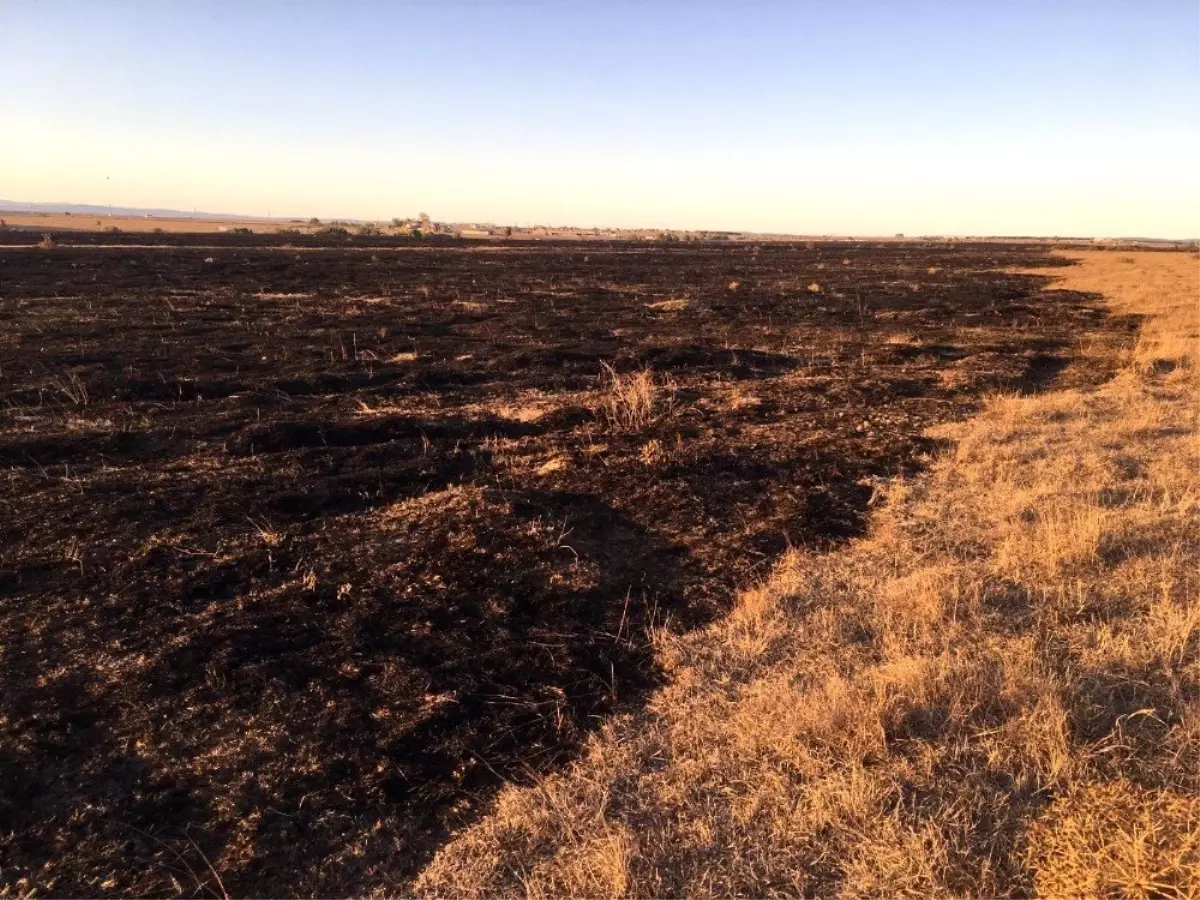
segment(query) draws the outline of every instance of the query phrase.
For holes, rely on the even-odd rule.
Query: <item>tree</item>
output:
[[[309,224],[315,226],[321,224],[319,217],[311,217],[309,220]]]

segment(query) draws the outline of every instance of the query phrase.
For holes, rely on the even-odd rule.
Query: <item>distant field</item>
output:
[[[64,213],[20,213],[0,210],[0,219],[10,226],[37,228],[43,228],[49,231],[64,229],[84,231],[104,231],[114,228],[129,232],[152,232],[156,229],[172,233],[209,233],[224,232],[237,227],[248,228],[255,232],[268,233],[287,228],[314,230],[320,226],[308,226],[307,220],[297,222],[248,218],[240,220],[176,217],[68,214]]]
[[[1106,314],[1095,294],[1049,289],[1048,275],[1014,274],[1013,267],[1061,264],[1034,246],[526,245],[497,254],[435,245],[413,253],[252,247],[74,247],[0,249],[0,457],[4,522],[0,535],[1,880],[64,895],[205,893],[214,869],[231,895],[349,895],[414,876],[455,829],[478,820],[501,783],[555,771],[609,713],[637,710],[665,674],[654,642],[719,619],[789,551],[821,552],[860,535],[891,478],[920,471],[939,451],[927,429],[971,412],[986,392],[1032,395],[1055,381],[1094,384],[1113,373],[1111,348],[1129,339],[1133,321]],[[1068,367],[1084,344],[1096,351],[1090,368]]]

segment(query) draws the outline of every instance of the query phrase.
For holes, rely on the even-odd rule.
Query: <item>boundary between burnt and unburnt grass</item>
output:
[[[792,540],[809,548],[857,533],[873,485],[929,450],[918,425],[967,412],[983,384],[1038,390],[1059,370],[1063,338],[1109,331],[1087,295],[1042,295],[1037,277],[986,274],[987,267],[1044,257],[1043,250],[981,247],[922,261],[930,247],[784,246],[525,245],[489,271],[466,245],[432,259],[329,249],[318,258],[248,246],[235,235],[227,252],[57,247],[11,254],[4,324],[20,367],[5,370],[18,412],[0,450],[12,485],[58,513],[27,515],[5,535],[20,551],[0,573],[12,640],[4,660],[13,685],[8,821],[17,823],[13,854],[31,873],[69,847],[69,861],[35,880],[40,891],[162,893],[181,853],[202,874],[209,858],[232,893],[355,893],[378,873],[406,877],[443,838],[446,825],[471,821],[497,782],[565,758],[615,701],[635,710],[654,672],[644,635],[663,640],[640,601],[664,599],[685,626],[726,608],[732,591]],[[680,389],[678,404],[636,422],[587,413],[599,362],[611,359],[627,374],[651,364]],[[504,411],[503,402],[564,391],[569,409]],[[865,323],[856,284],[877,297],[880,319]],[[90,397],[75,390],[76,367],[90,382]],[[796,329],[763,338],[773,319]]]
[[[743,594],[731,615],[691,635],[656,634],[656,652],[670,678],[642,713],[612,719],[568,771],[503,791],[491,815],[444,848],[411,890],[426,896],[1141,896],[1192,897],[1200,893],[1200,675],[1197,559],[1198,463],[1197,270],[1194,256],[1089,252],[1075,257],[1076,268],[1054,272],[1063,288],[1103,292],[1116,312],[1144,317],[1140,335],[1111,382],[1029,396],[999,395],[974,420],[937,430],[956,444],[926,475],[894,485],[867,538],[823,556],[790,553],[762,585]]]

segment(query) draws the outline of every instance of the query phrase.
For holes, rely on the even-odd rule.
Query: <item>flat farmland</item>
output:
[[[650,649],[657,629],[689,629],[714,618],[789,546],[824,548],[859,534],[882,482],[920,467],[938,450],[924,430],[970,411],[987,391],[1033,392],[1056,380],[1102,380],[1110,373],[1068,366],[1082,342],[1126,340],[1132,323],[1106,316],[1096,295],[1049,289],[1049,280],[1010,269],[1061,264],[1045,246],[876,244],[408,245],[380,241],[304,249],[171,236],[171,246],[0,248],[0,852],[7,878],[28,877],[54,894],[351,895],[412,876],[454,829],[477,818],[503,780],[523,780],[564,762],[604,716],[636,705],[657,680]]]

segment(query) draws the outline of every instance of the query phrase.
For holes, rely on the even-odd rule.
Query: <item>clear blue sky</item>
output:
[[[1122,2],[664,2],[360,2],[0,0],[0,49],[8,78],[0,99],[0,198],[384,219],[424,211],[441,220],[855,233],[1200,234],[1200,7],[1195,0]]]

